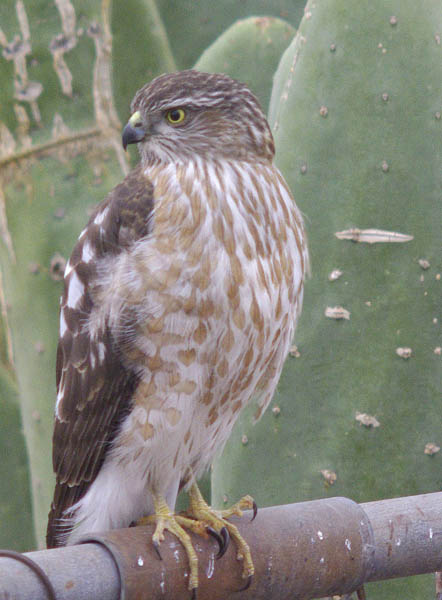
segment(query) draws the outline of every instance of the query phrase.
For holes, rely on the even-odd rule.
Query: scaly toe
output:
[[[246,588],[249,587],[251,579],[254,573],[254,568],[249,546],[239,532],[238,528],[232,523],[225,518],[233,515],[242,516],[242,510],[247,509],[253,510],[253,519],[256,515],[257,509],[256,504],[251,496],[245,496],[229,509],[220,511],[215,510],[208,506],[196,485],[193,485],[189,493],[190,502],[188,511],[185,512],[190,518],[195,520],[200,523],[204,523],[207,531],[215,530],[223,538],[223,545],[218,554],[217,558],[221,558],[227,549],[230,539],[234,542],[237,550],[237,558],[243,562],[243,567],[242,578],[247,579]]]
[[[184,518],[173,514],[163,499],[155,499],[155,514],[145,519],[148,522],[156,522],[156,526],[152,538],[152,542],[159,559],[162,560],[160,549],[160,544],[164,539],[164,531],[168,531],[176,537],[181,543],[185,550],[188,559],[189,567],[189,578],[188,587],[192,594],[192,598],[196,598],[196,589],[198,586],[198,559],[190,537],[183,528],[183,526],[187,527],[193,531],[202,532],[207,536],[206,529],[203,525],[196,523],[191,519]]]
[[[253,498],[249,495],[247,495],[242,498],[236,503],[229,508],[220,511],[222,518],[228,518],[234,515],[239,517],[243,517],[243,510],[252,510],[253,512],[252,521],[256,517],[257,513],[257,505]]]

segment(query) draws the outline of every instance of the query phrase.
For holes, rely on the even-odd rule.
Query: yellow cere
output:
[[[140,124],[141,118],[141,116],[140,111],[135,111],[131,116],[128,122],[130,126],[135,127]]]

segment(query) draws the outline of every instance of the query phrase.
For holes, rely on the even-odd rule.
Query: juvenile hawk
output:
[[[153,539],[157,548],[167,528],[185,544],[191,567],[189,589],[197,588],[197,558],[184,528],[201,529],[202,523],[225,538],[229,532],[241,549],[244,578],[252,576],[253,566],[247,545],[225,517],[253,504],[248,496],[231,511],[213,511],[204,501],[195,483],[222,449],[242,409],[256,397],[259,417],[272,399],[301,309],[304,279],[308,257],[302,219],[284,180],[273,163],[274,147],[271,131],[256,99],[246,86],[224,75],[187,71],[160,76],[137,92],[132,104],[132,115],[123,132],[123,146],[137,142],[142,161],[100,204],[81,233],[66,267],[60,317],[60,334],[56,367],[58,391],[53,442],[53,460],[57,481],[48,524],[47,547],[75,543],[84,533],[124,527],[148,514],[157,523]],[[183,486],[189,490],[190,502],[187,518],[173,514],[177,493]]]

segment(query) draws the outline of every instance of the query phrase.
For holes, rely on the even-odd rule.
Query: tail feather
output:
[[[46,541],[48,549],[66,545],[67,538],[72,530],[72,519],[66,516],[66,512],[72,506],[84,495],[86,486],[82,485],[69,487],[71,486],[57,482],[55,487],[54,496],[48,518]]]

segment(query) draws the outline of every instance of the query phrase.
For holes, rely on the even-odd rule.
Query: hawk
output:
[[[157,548],[167,528],[185,545],[190,564],[189,588],[194,592],[198,584],[197,557],[185,529],[212,532],[224,545],[230,533],[243,559],[243,577],[249,581],[254,570],[249,547],[226,517],[254,505],[248,495],[227,511],[215,511],[205,503],[196,483],[226,442],[241,411],[253,399],[257,399],[257,419],[270,402],[288,351],[301,308],[308,255],[302,217],[280,172],[273,164],[274,144],[270,128],[255,96],[245,85],[226,76],[189,70],[160,76],[137,92],[131,106],[132,114],[122,134],[123,146],[138,144],[141,161],[95,210],[81,234],[66,266],[60,316],[60,333],[56,363],[57,397],[52,457],[57,480],[47,530],[47,547],[74,543],[86,533],[125,527],[147,515],[156,523],[153,542]],[[187,516],[173,514],[178,491],[184,487],[190,493]]]

